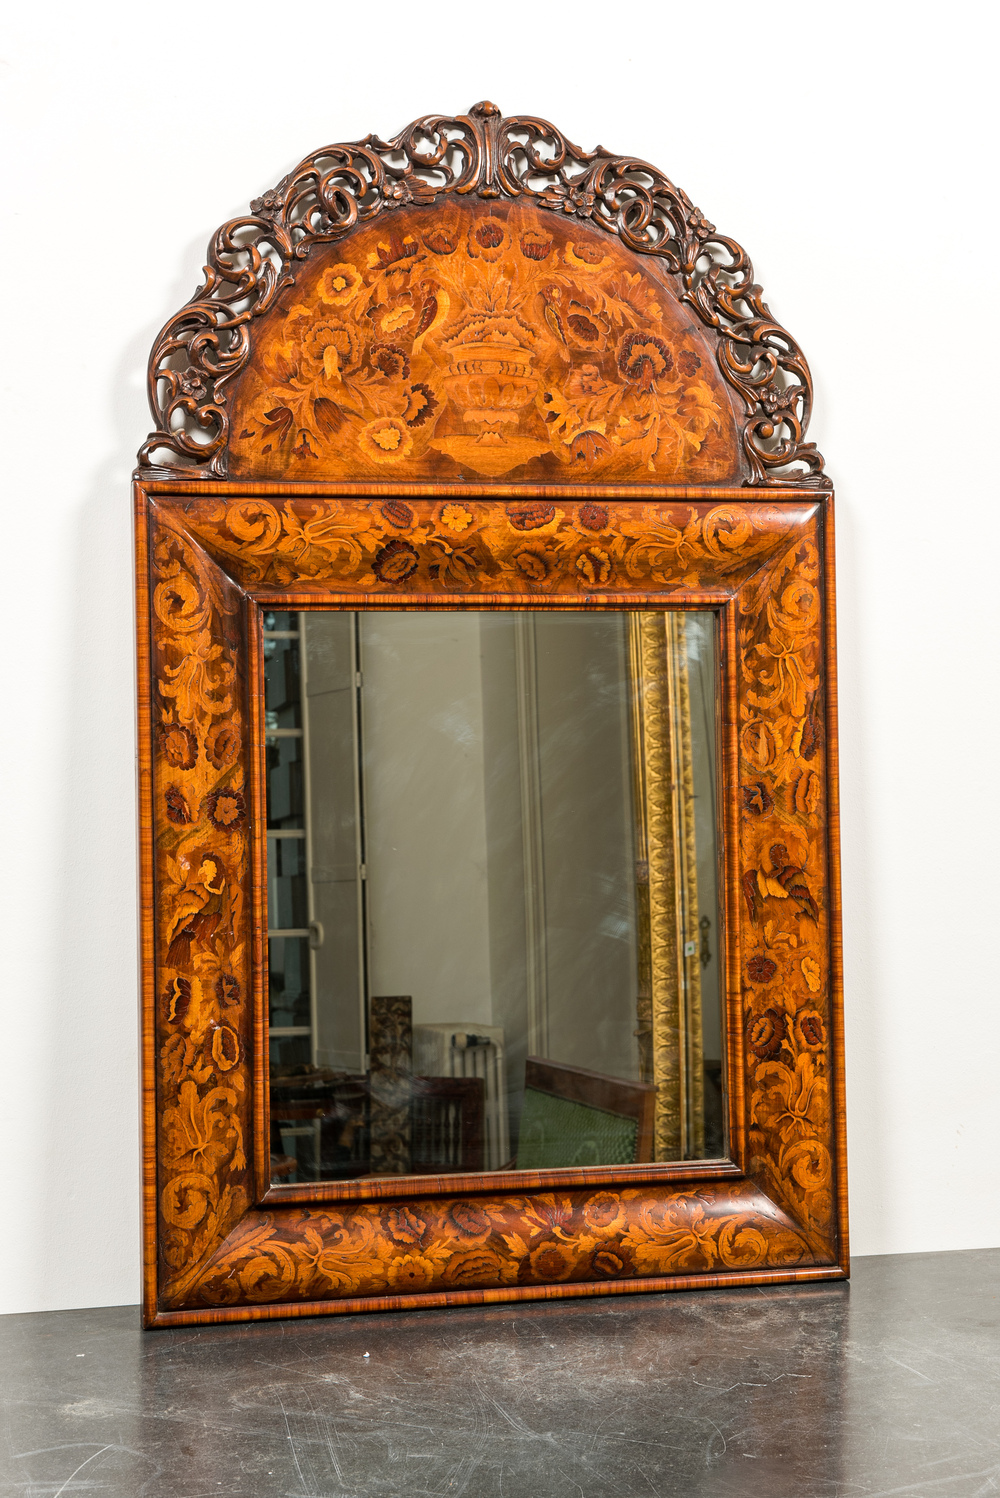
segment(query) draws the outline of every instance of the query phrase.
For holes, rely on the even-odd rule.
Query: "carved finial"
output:
[[[497,198],[502,196],[502,188],[497,178],[498,157],[497,142],[503,118],[498,107],[489,100],[483,100],[471,107],[469,117],[480,143],[480,151],[476,190],[479,196],[485,198]]]

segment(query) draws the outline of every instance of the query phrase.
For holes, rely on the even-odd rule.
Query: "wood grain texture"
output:
[[[141,1136],[142,1170],[141,1206],[143,1257],[143,1307],[156,1306],[158,1278],[159,1203],[158,1198],[156,970],[155,960],[156,918],[153,835],[154,821],[152,781],[154,748],[152,725],[151,622],[149,575],[149,510],[146,496],[137,485],[133,495],[133,535],[135,551],[136,660],[137,708],[137,805],[139,869],[138,905],[139,927],[139,983],[141,1047]]]
[[[804,440],[813,397],[808,365],[792,337],[772,318],[743,247],[721,233],[661,171],[638,158],[577,147],[549,122],[528,116],[507,117],[485,100],[460,117],[422,117],[388,142],[374,136],[317,150],[211,239],[204,284],[163,329],[150,356],[148,386],[155,427],[140,452],[140,463],[188,464],[193,473],[299,479],[405,473],[444,481],[517,472],[541,483],[573,469],[582,481],[600,471],[645,482],[747,481],[767,485],[826,485],[821,454]]]
[[[139,512],[152,527],[147,554],[139,526],[140,579],[147,559],[153,587],[143,628],[151,633],[152,839],[143,869],[155,868],[156,968],[146,963],[147,1041],[157,1088],[159,1250],[146,1318],[269,1315],[287,1305],[322,1310],[452,1302],[688,1284],[845,1274],[844,1148],[839,1130],[839,982],[831,941],[837,899],[827,756],[833,735],[825,499],[817,494],[660,496],[616,501],[548,489],[517,496],[334,493],[286,486],[248,497],[245,484],[138,486]],[[720,607],[724,688],[724,764],[730,1165],[673,1165],[324,1185],[254,1193],[246,1161],[252,1137],[266,1126],[260,1019],[253,1025],[251,950],[262,951],[260,902],[250,854],[265,830],[252,816],[258,772],[249,763],[256,686],[248,677],[249,600],[425,607]]]
[[[771,1285],[820,1283],[844,1278],[844,1270],[838,1265],[790,1269],[786,1267],[672,1274],[627,1280],[582,1280],[487,1289],[451,1290],[303,1301],[262,1302],[247,1306],[200,1307],[180,1311],[162,1310],[146,1318],[146,1327],[164,1328],[317,1316],[481,1306],[597,1296],[737,1288]]]

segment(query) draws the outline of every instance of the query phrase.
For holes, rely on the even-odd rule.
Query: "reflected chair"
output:
[[[414,1174],[433,1174],[451,1172],[478,1172],[484,1169],[484,1143],[485,1085],[482,1078],[476,1076],[462,1077],[437,1076],[433,1077],[414,1077],[411,1110],[411,1169]]]
[[[529,1057],[526,1062],[525,1085],[516,1168],[533,1170],[575,1166],[644,1163],[652,1161],[655,1084],[630,1081],[537,1057]]]

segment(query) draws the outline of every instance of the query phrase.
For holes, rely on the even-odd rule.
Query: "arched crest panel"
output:
[[[710,224],[679,189],[642,160],[576,148],[545,120],[504,116],[483,102],[462,117],[423,117],[389,142],[376,138],[323,148],[216,234],[210,247],[205,283],[162,332],[150,357],[149,390],[156,428],[140,452],[140,463],[183,467],[187,475],[272,480],[474,480],[549,483],[828,485],[819,453],[803,440],[812,400],[808,366],[793,340],[770,316],[744,250]]]

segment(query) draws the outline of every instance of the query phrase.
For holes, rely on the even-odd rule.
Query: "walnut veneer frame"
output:
[[[160,334],[150,364],[156,423],[136,476],[143,1012],[145,1320],[150,1325],[841,1277],[848,1273],[839,943],[832,498],[818,452],[803,441],[810,396],[808,369],[793,340],[769,317],[747,257],[647,163],[576,149],[545,121],[505,117],[485,103],[466,116],[420,120],[397,138],[326,147],[214,237],[204,286]],[[261,608],[717,609],[720,622],[728,1160],[271,1187],[269,1169]]]

